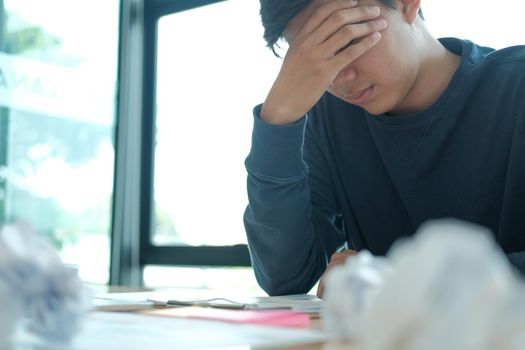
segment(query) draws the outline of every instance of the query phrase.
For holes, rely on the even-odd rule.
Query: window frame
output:
[[[122,0],[119,60],[119,86],[118,121],[116,131],[116,156],[112,238],[112,249],[110,285],[143,286],[143,270],[146,265],[210,267],[241,267],[252,266],[247,245],[243,244],[227,246],[155,246],[151,239],[154,232],[154,189],[156,110],[156,78],[158,21],[160,17],[227,0],[182,0],[178,1],[158,0]],[[142,87],[140,96],[129,87],[130,81]],[[129,172],[138,172],[138,177],[130,179]],[[137,109],[141,111],[140,120],[132,112]],[[139,147],[138,152],[129,152],[137,143]],[[142,35],[129,33],[138,28]],[[141,48],[142,55],[137,56],[137,46]],[[137,63],[132,60],[140,62],[141,69],[137,69]],[[130,131],[135,133],[135,137],[130,137]],[[129,191],[134,191],[138,194],[134,196]]]

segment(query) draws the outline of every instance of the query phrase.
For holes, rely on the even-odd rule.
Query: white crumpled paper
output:
[[[383,283],[384,279],[384,274],[388,268],[388,264],[385,258],[374,257],[367,251],[362,251],[357,256],[346,260],[344,268],[335,268],[326,276],[325,303],[323,312],[327,315],[323,319],[325,328],[329,336],[347,338],[352,339],[357,337],[363,330],[361,329],[363,312],[368,308],[371,298]],[[336,302],[340,300],[345,300],[342,303]]]
[[[3,228],[0,232],[0,340],[7,341],[12,337],[16,328],[23,324],[27,331],[33,334],[55,342],[65,342],[70,340],[77,330],[81,316],[90,309],[91,301],[89,290],[82,284],[74,269],[63,264],[57,254],[52,248],[23,226],[10,226]]]
[[[323,317],[326,330],[335,339],[349,339],[363,350],[444,350],[512,350],[525,349],[525,288],[523,282],[510,265],[507,259],[486,229],[457,221],[441,220],[424,225],[412,239],[407,239],[394,245],[386,258],[375,258],[364,252],[348,260],[345,265],[333,269],[327,276],[325,293],[326,305]]]

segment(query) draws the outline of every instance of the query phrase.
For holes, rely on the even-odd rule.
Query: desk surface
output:
[[[180,318],[162,317],[156,317],[139,314],[135,312],[93,312],[86,316],[82,330],[75,338],[72,344],[65,346],[53,346],[48,343],[44,344],[46,350],[79,350],[96,349],[103,350],[107,349],[124,348],[128,350],[151,349],[161,350],[184,349],[263,350],[275,349],[280,350],[331,350],[352,349],[349,344],[327,343],[320,319],[312,319],[309,329],[302,329],[282,327],[274,327]],[[17,340],[8,350],[39,349],[26,340],[17,336]]]

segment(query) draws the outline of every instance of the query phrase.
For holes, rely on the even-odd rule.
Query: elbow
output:
[[[280,283],[269,283],[263,284],[259,283],[262,289],[270,296],[278,296],[298,294],[304,294],[308,293],[310,289],[306,288],[300,288],[287,286],[286,284]]]
[[[304,283],[304,281],[299,280],[295,279],[291,279],[285,280],[277,278],[272,278],[267,276],[263,276],[256,271],[255,273],[257,281],[260,287],[270,296],[277,296],[299,294],[305,294],[309,292],[315,283],[315,281],[312,283]]]

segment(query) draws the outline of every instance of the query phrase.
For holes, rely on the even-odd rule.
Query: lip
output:
[[[369,101],[371,97],[373,92],[374,87],[373,85],[366,88],[357,91],[352,93],[345,96],[348,102],[353,103],[351,104],[361,105],[365,104]]]

